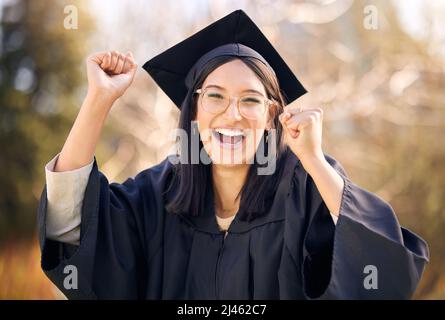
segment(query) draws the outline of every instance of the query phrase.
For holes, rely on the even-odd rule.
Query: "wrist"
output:
[[[308,174],[312,175],[311,173],[326,165],[327,164],[329,165],[322,152],[317,153],[305,155],[304,157],[300,157],[300,161],[302,165]]]
[[[108,114],[108,113],[116,99],[113,98],[103,93],[99,92],[95,90],[88,90],[88,91],[83,103],[82,108],[91,110],[104,115]]]

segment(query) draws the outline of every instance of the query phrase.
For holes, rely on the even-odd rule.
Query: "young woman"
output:
[[[180,128],[187,134],[179,155],[172,155],[154,167],[145,170],[121,184],[109,182],[99,170],[94,157],[95,148],[104,122],[113,102],[121,96],[132,82],[137,66],[131,54],[124,55],[114,51],[92,54],[87,61],[89,91],[62,151],[46,166],[47,184],[41,198],[39,217],[42,252],[42,268],[51,280],[70,298],[179,299],[348,299],[409,298],[415,290],[429,256],[427,245],[422,239],[400,226],[390,204],[350,181],[341,165],[322,151],[322,112],[320,108],[302,109],[293,101],[305,91],[288,67],[250,19],[241,11],[236,11],[204,29],[146,63],[144,68],[181,109]],[[198,137],[198,161],[193,162],[193,140]],[[260,161],[261,154],[265,155],[272,170],[260,173],[266,163]]]

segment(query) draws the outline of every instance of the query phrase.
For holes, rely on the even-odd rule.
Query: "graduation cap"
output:
[[[305,89],[269,41],[251,19],[241,10],[237,10],[209,25],[203,29],[146,62],[143,67],[160,87],[171,99],[179,109],[189,90],[205,64],[217,56],[249,56],[260,60],[275,72],[281,89],[289,103],[306,93]]]

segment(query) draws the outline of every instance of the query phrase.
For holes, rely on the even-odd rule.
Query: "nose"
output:
[[[238,108],[238,100],[234,98],[232,99],[231,100],[229,106],[228,106],[223,115],[224,117],[228,119],[241,120],[242,118]]]

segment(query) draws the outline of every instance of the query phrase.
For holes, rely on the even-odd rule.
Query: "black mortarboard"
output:
[[[179,108],[187,94],[188,89],[193,83],[203,66],[212,59],[218,56],[250,56],[258,59],[273,69],[278,79],[281,88],[284,93],[288,104],[307,92],[290,69],[272,45],[255,24],[242,10],[237,10],[215,22],[186,39],[151,59],[142,66],[161,88]]]

